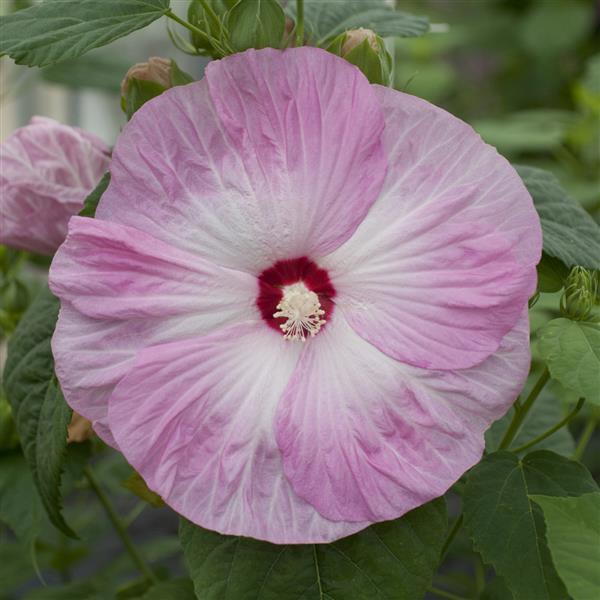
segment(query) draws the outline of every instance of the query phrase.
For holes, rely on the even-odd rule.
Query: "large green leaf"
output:
[[[554,175],[541,169],[524,166],[515,166],[533,199],[540,218],[543,232],[543,248],[545,253],[561,260],[566,266],[570,267],[578,265],[594,269],[600,269],[600,227],[584,209],[563,189]]]
[[[17,451],[0,453],[0,522],[4,523],[9,526],[20,540],[31,547],[39,530],[42,507],[34,485],[31,473],[23,456]]]
[[[52,523],[67,535],[76,537],[64,520],[61,510],[61,481],[63,465],[66,454],[67,427],[71,418],[71,409],[66,405],[54,374],[54,366],[50,343],[58,315],[59,301],[44,287],[24,315],[10,340],[4,375],[4,386],[11,405],[24,454],[31,469],[42,502]]]
[[[400,519],[374,525],[354,535],[330,544],[314,545],[275,545],[247,538],[226,536],[199,528],[185,520],[181,520],[180,535],[186,560],[198,597],[204,600],[278,600],[282,598],[344,600],[412,600],[423,597],[438,563],[440,551],[446,534],[447,515],[443,499],[439,499],[409,513]]]
[[[474,129],[490,144],[497,147],[502,154],[517,154],[523,152],[532,152],[551,151],[557,149],[563,141],[569,128],[576,119],[578,114],[569,111],[542,109],[534,109],[505,115],[501,118],[476,120],[473,124]]]
[[[589,473],[581,464],[544,450],[531,453],[521,460],[511,452],[501,451],[486,456],[469,474],[463,494],[465,527],[473,541],[475,550],[480,552],[485,562],[492,565],[511,590],[516,600],[546,600],[567,598],[567,593],[556,571],[546,544],[544,520],[539,508],[531,503],[529,494],[539,494],[557,496],[576,496],[597,491],[598,487]]]
[[[0,53],[9,55],[19,64],[25,64],[31,66],[47,66],[64,60],[76,58],[92,49],[105,45],[132,32],[148,25],[169,11],[169,0],[46,0],[42,3],[1,18],[0,25]]]
[[[162,582],[150,588],[142,597],[143,600],[196,600],[192,581],[188,579],[178,579],[174,580]]]
[[[43,68],[41,72],[42,77],[47,81],[73,89],[92,88],[115,94],[119,94],[121,81],[131,64],[125,56],[118,57],[114,56],[108,56],[99,51],[71,60],[67,60],[54,65]]]
[[[542,508],[546,524],[548,544],[556,569],[564,582],[570,595],[576,600],[587,600],[600,596],[600,492],[576,497],[553,497],[538,495],[529,496],[532,500]]]
[[[310,42],[323,45],[337,35],[345,31],[361,27],[372,29],[382,37],[414,37],[424,35],[429,30],[429,23],[426,17],[412,15],[407,13],[394,10],[383,0],[346,0],[342,2],[334,0],[306,0],[305,5],[306,32]],[[289,13],[295,18],[295,3],[289,3]]]
[[[557,379],[563,386],[575,392],[590,402],[600,406],[600,323],[574,321],[564,318],[559,318],[551,321],[539,330],[539,346],[540,354],[546,362],[553,378]]]

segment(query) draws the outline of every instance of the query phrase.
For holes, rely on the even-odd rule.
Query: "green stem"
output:
[[[520,408],[515,408],[515,413],[507,430],[499,446],[499,450],[507,449],[517,434],[524,420],[550,377],[547,367],[545,367],[542,373],[531,391],[529,395]]]
[[[296,0],[296,46],[304,46],[304,0]]]
[[[465,598],[435,587],[431,586],[428,589],[429,592],[434,594],[442,598],[450,600],[466,600]]]
[[[143,575],[150,581],[154,583],[158,582],[157,578],[138,552],[125,528],[107,496],[100,486],[89,466],[85,466],[84,474],[91,488],[94,492],[102,505],[110,521],[125,547],[135,565]]]
[[[517,453],[521,452],[533,446],[547,438],[566,425],[579,413],[585,401],[585,398],[580,398],[575,408],[560,421],[552,427],[526,443],[516,448],[511,448],[510,451]]]
[[[460,530],[462,526],[464,520],[464,516],[462,513],[456,520],[443,545],[441,552],[441,558],[440,563],[442,559],[443,560],[450,546],[457,534]]]
[[[203,38],[207,41],[219,52],[224,56],[226,53],[223,47],[219,43],[216,39],[206,33],[197,27],[186,21],[177,16],[172,10],[168,10],[165,14],[165,16],[171,19],[187,29],[193,33]]]
[[[583,432],[580,437],[576,448],[572,458],[579,461],[583,456],[586,448],[591,438],[597,424],[596,419],[592,417],[587,422]]]
[[[222,31],[222,27],[220,19],[210,5],[206,0],[199,0],[201,4],[208,16],[212,21],[213,25],[217,27],[220,33]]]

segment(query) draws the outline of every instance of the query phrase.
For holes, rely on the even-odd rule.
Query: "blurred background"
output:
[[[434,103],[468,122],[512,162],[542,167],[553,172],[572,196],[600,221],[600,2],[589,0],[400,0],[395,3],[399,9],[429,17],[432,31],[421,38],[388,40],[386,44],[395,57],[394,87]],[[14,485],[23,485],[24,497],[31,496],[31,504],[23,507],[24,518],[39,519],[39,537],[24,547],[0,524],[0,600],[56,598],[89,598],[82,584],[91,573],[107,582],[107,597],[133,598],[135,572],[96,501],[78,483],[78,465],[98,440],[70,447],[66,515],[83,540],[68,540],[45,521],[30,480],[23,476],[16,457],[14,463]],[[0,60],[0,139],[4,139],[34,115],[43,115],[87,129],[112,144],[126,121],[120,107],[119,84],[128,67],[153,55],[174,58],[182,69],[200,79],[207,59],[186,55],[171,45],[164,18],[153,25],[79,59],[40,70],[16,66],[6,58]],[[184,572],[177,536],[177,516],[165,509],[151,507],[121,486],[130,473],[130,468],[116,452],[99,449],[95,470],[146,557],[157,568],[175,574]],[[480,582],[489,577],[483,565],[475,561],[467,538],[459,536],[436,581],[468,596],[492,599],[510,598],[497,580],[490,585]],[[550,406],[540,430],[557,421],[572,397],[554,382],[544,393],[539,405]],[[532,331],[558,313],[559,294],[543,294],[532,312]],[[572,425],[572,431],[559,432],[566,455],[571,453],[589,415],[586,408]],[[600,473],[600,441],[596,437],[588,446],[583,460],[596,476]],[[51,585],[84,579],[73,586],[72,595],[42,587],[41,580]],[[31,4],[23,0],[0,0],[2,14]],[[170,0],[175,11],[185,16],[187,0]],[[28,281],[32,291],[36,285],[35,260]],[[450,509],[456,511],[458,496],[450,496]],[[497,434],[493,431],[488,434],[490,444]],[[474,589],[485,590],[480,596],[474,596]]]

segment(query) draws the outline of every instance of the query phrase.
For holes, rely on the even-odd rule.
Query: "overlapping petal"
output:
[[[69,218],[80,210],[86,197],[109,166],[109,149],[100,139],[90,133],[61,124],[51,119],[34,117],[30,124],[17,130],[0,147],[0,221],[0,243],[26,250],[47,254],[52,254],[64,239]]]
[[[53,348],[58,376],[69,405],[90,420],[100,435],[112,443],[106,423],[107,403],[115,384],[127,373],[138,350],[150,345],[210,331],[232,322],[259,317],[254,302],[258,283],[247,274],[215,266],[133,228],[100,220],[75,217],[70,220],[68,237],[56,255],[50,271],[50,288],[61,300],[62,307],[53,341]]]
[[[311,505],[297,497],[283,474],[280,455],[275,440],[273,422],[277,403],[297,362],[301,347],[286,342],[281,335],[258,322],[245,322],[202,337],[149,347],[140,352],[132,369],[116,387],[109,404],[109,423],[120,448],[152,489],[177,511],[198,524],[223,533],[249,536],[278,543],[325,542],[355,532],[368,523],[333,522],[322,517]]]
[[[258,274],[279,259],[327,254],[351,236],[377,196],[387,169],[380,138],[384,118],[373,88],[359,70],[339,58],[316,49],[294,49],[284,52],[267,49],[257,52],[252,50],[210,64],[204,81],[172,89],[141,108],[121,134],[115,148],[111,167],[112,181],[97,210],[98,218],[129,224],[216,263]]]
[[[137,229],[110,222],[74,216],[70,221],[68,237],[56,256],[51,269],[51,288],[54,294],[70,303],[80,312],[94,318],[121,320],[149,317],[165,317],[184,314],[195,315],[209,322],[211,328],[236,320],[241,320],[257,316],[255,301],[257,290],[256,279],[242,272],[219,267],[161,241]]]
[[[385,353],[401,361],[420,367],[436,369],[467,368],[480,362],[496,350],[505,334],[513,328],[527,299],[534,292],[536,280],[535,265],[539,260],[541,248],[540,224],[530,197],[514,169],[463,122],[422,100],[384,88],[376,87],[386,115],[386,127],[383,138],[389,161],[388,174],[380,197],[351,239],[323,261],[338,292],[338,304],[355,330]]]
[[[521,389],[529,369],[528,322],[526,313],[503,341],[498,352],[476,367],[454,372],[424,370],[404,365],[386,356],[364,340],[339,316],[306,346],[279,405],[276,420],[276,438],[283,457],[284,470],[296,493],[310,503],[326,518],[336,520],[377,521],[395,518],[445,492],[463,473],[480,459],[483,449],[483,434],[491,422],[506,412]]]

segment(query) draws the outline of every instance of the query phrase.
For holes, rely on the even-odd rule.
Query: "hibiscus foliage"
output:
[[[477,3],[477,9],[380,0],[6,0],[0,20],[0,54],[66,90],[102,89],[124,113],[110,148],[94,134],[36,118],[2,144],[0,259],[0,530],[1,598],[284,600],[440,599],[587,600],[600,596],[600,501],[597,423],[600,418],[600,48],[592,30],[594,14],[585,2]],[[179,56],[135,65],[141,30],[162,19],[162,43],[170,38]],[[458,114],[510,162],[482,143],[470,127],[420,98]],[[119,52],[102,47],[132,33]]]

